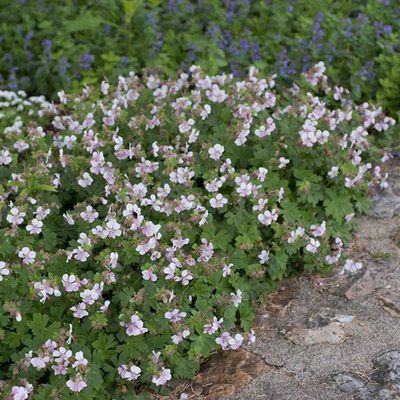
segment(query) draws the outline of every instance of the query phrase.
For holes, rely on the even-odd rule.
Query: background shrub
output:
[[[78,88],[77,82],[98,83],[106,76],[113,79],[127,69],[138,71],[143,67],[162,67],[172,75],[180,68],[186,69],[194,63],[198,64],[208,73],[229,72],[238,77],[244,75],[249,65],[255,64],[266,73],[279,73],[279,82],[291,84],[303,72],[318,61],[324,60],[332,80],[350,89],[352,98],[358,100],[371,100],[379,90],[379,99],[383,98],[382,91],[390,93],[385,99],[385,106],[393,113],[397,112],[398,100],[395,89],[400,84],[397,76],[399,43],[399,9],[395,1],[383,0],[352,1],[340,0],[255,1],[251,0],[178,0],[128,0],[124,1],[104,0],[70,1],[22,0],[11,2],[1,8],[0,42],[3,50],[0,62],[0,87],[8,90],[23,89],[30,94],[39,94],[54,98],[59,89]]]

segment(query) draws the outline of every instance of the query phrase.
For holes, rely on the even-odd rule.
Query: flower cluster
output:
[[[2,363],[12,366],[0,391],[6,397],[45,392],[47,386],[56,385],[58,391],[87,392],[91,396],[119,398],[126,390],[135,391],[143,382],[160,391],[172,377],[190,377],[198,369],[199,361],[217,348],[235,350],[256,339],[250,325],[254,315],[252,303],[260,293],[273,289],[279,279],[297,268],[324,271],[345,260],[354,212],[366,210],[365,194],[376,186],[384,187],[387,178],[375,162],[385,162],[391,157],[374,143],[392,130],[393,120],[372,104],[353,105],[342,91],[330,88],[323,63],[319,63],[289,90],[277,90],[274,76],[262,77],[254,66],[240,81],[230,75],[207,76],[197,65],[173,80],[158,74],[120,76],[115,86],[105,80],[98,90],[86,87],[78,96],[59,92],[59,105],[7,92],[0,93],[6,99],[0,122],[2,140],[0,202],[2,209],[0,224],[0,293],[3,300],[0,334],[4,347]],[[352,271],[361,267],[358,261],[347,261],[344,268]]]

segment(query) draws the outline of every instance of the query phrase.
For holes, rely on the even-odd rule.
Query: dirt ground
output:
[[[283,282],[279,290],[270,296],[263,306],[259,307],[255,325],[257,339],[256,343],[239,352],[226,352],[214,356],[204,364],[201,372],[192,382],[186,383],[184,388],[190,399],[221,400],[388,400],[400,399],[400,160],[394,160],[389,164],[390,184],[389,189],[372,195],[372,206],[368,216],[358,217],[359,231],[355,236],[351,252],[363,261],[363,269],[352,275],[339,275],[340,270],[335,270],[328,276],[306,275]]]

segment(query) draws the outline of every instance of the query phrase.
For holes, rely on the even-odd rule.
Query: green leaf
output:
[[[57,192],[57,189],[52,186],[44,184],[38,184],[40,185],[35,185],[34,188],[35,189],[47,191],[53,192]]]
[[[331,189],[327,189],[326,191],[329,197],[329,199],[324,200],[324,204],[327,215],[332,216],[336,221],[340,221],[343,217],[353,212],[353,207],[350,201],[348,196],[344,195],[341,193],[336,192]]]
[[[246,305],[246,306],[241,307],[239,311],[241,327],[246,331],[248,331],[252,326],[253,321],[255,316],[253,309],[250,305]]]
[[[300,217],[300,211],[296,204],[297,203],[292,202],[289,200],[283,200],[280,205],[283,210],[283,217],[286,223],[293,223],[298,221]]]
[[[35,337],[40,338],[43,342],[47,339],[52,339],[59,330],[61,326],[60,322],[54,322],[47,326],[49,322],[49,317],[45,314],[43,315],[36,312],[33,316],[32,321],[29,322],[28,325],[32,332]]]
[[[72,33],[81,31],[86,30],[92,30],[96,29],[104,22],[103,19],[98,16],[94,15],[88,11],[85,11],[78,16],[75,20],[65,22],[65,27],[66,31]]]
[[[210,352],[217,348],[217,345],[213,336],[209,335],[203,335],[201,336],[197,336],[195,340],[193,341],[192,346],[192,347],[196,347],[201,354],[206,357],[210,354]]]
[[[367,213],[370,207],[371,203],[370,199],[364,195],[360,194],[362,195],[357,196],[355,206],[358,212],[363,213]]]
[[[279,250],[281,251],[276,252],[276,254],[271,255],[270,258],[268,265],[267,270],[269,274],[273,280],[280,279],[282,279],[287,266],[288,257],[284,250]]]
[[[89,373],[85,375],[87,379],[87,382],[90,387],[97,388],[95,389],[100,388],[103,383],[103,381],[101,373],[100,368],[98,365],[94,364],[90,364]]]
[[[124,9],[126,22],[130,23],[132,19],[132,18],[139,8],[142,6],[143,0],[128,0],[122,2]]]
[[[199,368],[199,363],[188,359],[181,356],[176,353],[171,360],[171,364],[173,368],[174,377],[178,378],[189,379],[193,378],[196,373],[198,372]]]
[[[44,227],[42,231],[42,232],[44,239],[45,250],[47,251],[51,251],[52,249],[56,248],[57,244],[57,236],[54,232],[49,229],[45,227]]]
[[[213,244],[217,247],[222,250],[226,250],[227,246],[230,242],[232,239],[232,237],[229,231],[225,229],[221,229],[215,236],[210,238]]]
[[[6,239],[1,238],[0,249],[0,256],[1,254],[4,258],[5,257],[13,253],[14,253],[15,248],[11,243],[11,242]]]

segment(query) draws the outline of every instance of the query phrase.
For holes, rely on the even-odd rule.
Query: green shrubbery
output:
[[[31,94],[39,94],[54,98],[59,89],[77,89],[84,82],[91,84],[100,82],[104,77],[115,78],[126,70],[140,71],[142,67],[162,67],[172,75],[180,68],[187,68],[194,63],[198,64],[208,73],[214,74],[224,71],[242,76],[253,63],[265,73],[279,73],[279,82],[287,84],[296,80],[302,72],[318,61],[324,61],[333,81],[349,88],[353,99],[365,101],[376,97],[376,91],[391,91],[384,103],[393,113],[397,112],[398,99],[394,91],[400,84],[397,76],[399,45],[399,10],[397,2],[386,0],[350,1],[344,0],[289,1],[271,0],[170,0],[166,1],[152,0],[91,0],[79,1],[17,0],[0,9],[0,40],[2,51],[0,62],[0,87],[9,90],[22,89]]]
[[[32,397],[36,399],[61,398],[100,399],[124,399],[147,398],[149,389],[164,393],[171,377],[191,377],[198,369],[200,361],[216,349],[236,349],[255,338],[251,330],[253,303],[261,292],[269,292],[284,275],[304,271],[326,271],[338,263],[351,272],[361,267],[358,261],[346,260],[344,242],[349,241],[355,212],[365,212],[369,204],[366,194],[376,185],[386,187],[386,178],[376,164],[390,157],[375,145],[389,139],[394,121],[373,105],[354,106],[343,87],[329,87],[323,63],[318,64],[290,89],[275,89],[275,77],[263,78],[254,67],[242,80],[225,75],[207,76],[197,66],[171,80],[164,73],[120,76],[116,86],[103,81],[100,90],[86,87],[78,97],[59,91],[60,105],[51,104],[40,98],[25,98],[24,93],[2,92],[0,170],[1,239],[0,254],[0,344],[1,398],[11,399]]]

